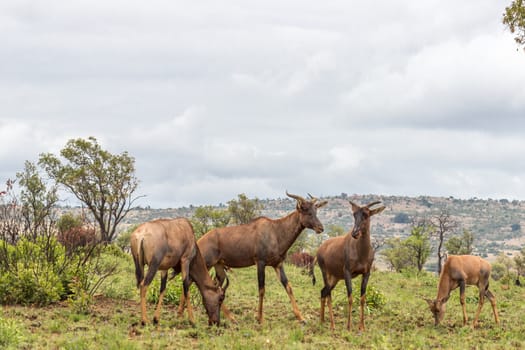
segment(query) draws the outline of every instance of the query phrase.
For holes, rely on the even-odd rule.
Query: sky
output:
[[[369,1],[244,1],[4,0],[0,4],[0,180],[2,184],[23,169],[25,161],[37,162],[39,154],[50,152],[58,155],[69,139],[95,137],[102,148],[116,155],[126,151],[135,158],[136,175],[139,180],[136,205],[164,208],[225,203],[243,192],[250,198],[285,198],[285,190],[298,195],[331,196],[343,193],[412,196],[428,195],[461,198],[525,199],[525,52],[517,47],[510,32],[501,23],[503,11],[511,0]]]

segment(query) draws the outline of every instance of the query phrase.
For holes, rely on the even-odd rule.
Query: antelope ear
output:
[[[434,301],[430,299],[426,298],[422,298],[429,304],[427,305],[432,306],[434,303]]]
[[[328,201],[326,200],[323,201],[315,204],[316,208],[318,208],[322,207],[328,203]]]
[[[385,208],[385,206],[381,206],[381,207],[376,208],[372,210],[371,209],[370,215],[375,215],[381,213]]]
[[[352,207],[352,211],[354,212],[358,211],[361,207],[353,202],[349,200],[349,204],[350,203]]]

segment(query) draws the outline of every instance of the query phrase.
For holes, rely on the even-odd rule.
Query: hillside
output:
[[[405,236],[410,233],[411,223],[395,223],[394,218],[400,214],[405,214],[409,218],[431,216],[445,209],[459,224],[457,232],[461,233],[464,228],[470,231],[475,235],[475,249],[477,254],[491,258],[503,251],[510,255],[520,250],[525,244],[525,201],[514,201],[471,198],[466,200],[449,197],[431,197],[427,196],[413,197],[368,195],[342,195],[322,198],[329,201],[327,205],[319,210],[318,215],[327,231],[331,225],[342,226],[346,231],[350,229],[353,223],[353,218],[348,200],[363,204],[378,200],[382,201],[387,208],[372,220],[372,236],[379,240],[394,236]],[[133,209],[123,221],[121,229],[156,218],[167,217],[191,217],[196,207],[191,207],[161,209],[139,208]],[[262,215],[272,218],[282,217],[293,210],[295,206],[295,201],[288,198],[262,199],[264,208]],[[307,234],[314,235],[313,231],[308,230]]]

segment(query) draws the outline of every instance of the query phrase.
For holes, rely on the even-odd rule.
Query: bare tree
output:
[[[437,253],[438,262],[437,264],[438,274],[442,273],[441,272],[443,261],[445,257],[444,247],[444,243],[446,236],[455,231],[458,226],[458,222],[455,220],[447,209],[442,209],[441,211],[434,215],[430,218],[430,223],[433,225],[432,236],[436,237],[438,242]]]

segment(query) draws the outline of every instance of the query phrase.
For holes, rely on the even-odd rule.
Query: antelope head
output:
[[[382,202],[378,201],[374,201],[362,207],[356,204],[351,201],[348,202],[351,204],[354,218],[354,225],[351,234],[353,238],[357,238],[365,232],[368,232],[370,225],[370,217],[379,213],[383,211],[386,208],[383,205],[379,207],[372,209],[373,206]]]
[[[303,226],[307,228],[313,229],[317,234],[323,232],[324,228],[317,216],[317,209],[327,204],[329,202],[325,200],[319,202],[319,199],[314,197],[309,194],[311,200],[307,200],[302,197],[297,195],[291,194],[286,191],[286,195],[291,198],[297,200],[296,209],[299,213],[300,217],[300,221]]]
[[[441,299],[437,299],[433,300],[429,299],[424,299],[428,304],[431,312],[432,312],[436,327],[441,322],[443,318],[445,313],[446,305],[445,301]]]
[[[219,325],[220,321],[220,310],[223,302],[225,298],[225,292],[229,285],[229,280],[227,275],[223,285],[224,286],[220,286],[216,280],[216,289],[209,292],[210,297],[205,299],[205,306],[208,316],[208,323],[211,327],[211,325]]]

